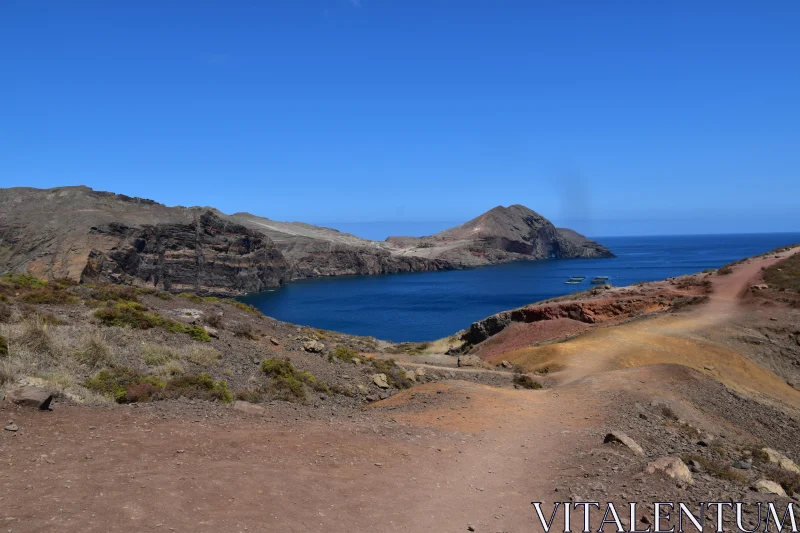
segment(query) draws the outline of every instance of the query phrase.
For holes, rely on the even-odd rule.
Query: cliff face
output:
[[[193,222],[150,225],[134,228],[118,223],[90,228],[91,234],[102,235],[115,244],[107,250],[92,249],[81,277],[82,282],[99,280],[128,284],[144,284],[170,291],[188,291],[206,293],[238,294],[259,291],[282,284],[287,279],[289,267],[281,254],[268,238],[240,225],[226,222],[208,211],[197,216]]]
[[[546,218],[523,206],[498,207],[464,224],[429,237],[396,237],[380,243],[330,229],[297,222],[279,222],[245,213],[227,215],[211,208],[168,207],[153,201],[79,187],[64,187],[46,190],[27,188],[0,189],[0,273],[7,271],[28,272],[44,278],[69,278],[75,280],[106,280],[118,283],[155,286],[166,290],[232,294],[260,291],[294,279],[326,276],[430,271],[463,268],[524,259],[595,257],[614,257],[608,249],[568,229],[557,229]]]
[[[83,186],[47,190],[27,189],[0,189],[0,273],[7,271],[28,272],[44,278],[69,278],[74,280],[101,281],[156,287],[178,292],[184,290],[216,294],[239,294],[274,287],[288,280],[290,266],[269,238],[262,234],[222,218],[210,210],[197,208],[167,207],[153,201],[93,191]]]

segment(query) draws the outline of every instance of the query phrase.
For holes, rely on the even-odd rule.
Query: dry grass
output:
[[[142,361],[148,366],[160,366],[164,365],[170,361],[179,358],[180,354],[167,346],[146,343],[142,345],[141,352]]]
[[[113,360],[112,353],[103,333],[99,331],[92,331],[84,334],[80,341],[73,351],[73,357],[82,364],[92,369],[103,366],[113,365]]]
[[[793,255],[763,270],[762,276],[764,280],[771,288],[784,291],[788,290],[800,292],[800,252]]]
[[[183,358],[189,362],[202,367],[214,366],[219,364],[222,358],[222,353],[212,347],[196,345],[188,347],[183,353]]]

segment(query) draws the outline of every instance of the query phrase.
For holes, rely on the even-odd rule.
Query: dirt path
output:
[[[19,432],[0,434],[0,454],[4,459],[0,518],[9,531],[265,531],[414,531],[461,532],[471,524],[480,531],[529,531],[534,524],[529,501],[551,494],[558,479],[574,470],[563,451],[576,449],[573,434],[588,429],[583,405],[547,393],[494,388],[458,381],[419,386],[351,417],[297,419],[285,413],[249,418],[224,407],[176,415],[176,403],[165,414],[162,407],[95,409],[65,406],[47,414],[4,407],[0,415],[19,424]]]
[[[712,342],[700,335],[702,331],[716,326],[731,319],[739,310],[739,297],[757,277],[762,267],[770,266],[781,259],[771,257],[754,259],[736,266],[730,276],[712,276],[714,290],[709,302],[687,312],[643,319],[613,327],[596,329],[566,342],[520,349],[507,353],[507,359],[523,366],[536,367],[547,364],[564,369],[553,376],[562,384],[612,370],[664,363],[680,364],[703,372],[742,392],[770,397],[800,409],[800,394],[782,379],[746,358],[726,345]],[[783,258],[800,251],[796,248],[779,255]]]

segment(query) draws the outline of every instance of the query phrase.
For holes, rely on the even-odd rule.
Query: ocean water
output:
[[[269,316],[292,323],[394,341],[418,341],[438,339],[450,335],[491,314],[541,300],[591,288],[589,281],[593,276],[609,276],[609,283],[619,287],[641,281],[653,281],[718,267],[735,260],[762,253],[781,246],[800,242],[800,233],[727,235],[622,237],[595,238],[618,256],[611,259],[591,259],[526,261],[467,270],[370,276],[352,276],[298,281],[274,290],[245,296],[241,299],[255,306]],[[568,285],[564,283],[570,276],[587,276],[581,285]]]

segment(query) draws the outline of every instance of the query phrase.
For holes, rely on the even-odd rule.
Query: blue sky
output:
[[[0,102],[0,186],[49,187],[74,184],[151,198],[172,205],[212,205],[226,212],[246,211],[277,219],[323,223],[377,238],[389,233],[428,233],[472,217],[496,205],[523,203],[555,221],[591,235],[800,231],[800,2],[683,2],[407,0],[271,0],[263,2],[117,2],[0,0]]]

